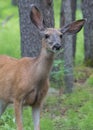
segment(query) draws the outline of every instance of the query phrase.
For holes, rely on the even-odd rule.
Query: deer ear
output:
[[[38,8],[34,5],[31,5],[30,17],[32,22],[38,29],[43,30],[44,28],[43,22],[43,18],[41,13]]]
[[[87,19],[80,19],[82,20],[78,20],[73,22],[72,23],[65,26],[60,30],[62,34],[63,33],[64,34],[65,33],[69,35],[75,34],[79,32],[82,28],[86,20]]]

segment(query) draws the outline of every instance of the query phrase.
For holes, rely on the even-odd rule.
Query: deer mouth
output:
[[[46,49],[50,52],[55,53],[61,50],[62,48],[62,47],[59,43],[58,45],[56,44]]]
[[[59,51],[61,49],[61,45],[57,43],[58,44],[55,44],[52,48],[53,51]]]

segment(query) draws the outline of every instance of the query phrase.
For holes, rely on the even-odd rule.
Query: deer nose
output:
[[[57,43],[53,46],[53,50],[60,50],[61,46],[61,44]]]

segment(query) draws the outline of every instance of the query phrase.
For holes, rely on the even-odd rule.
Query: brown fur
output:
[[[12,103],[10,102],[12,102],[16,99],[20,101],[20,100],[25,100],[26,103],[27,102],[28,106],[30,104],[33,104],[34,101],[36,96],[36,94],[38,98],[35,104],[36,104],[38,100],[38,103],[41,104],[41,101],[44,96],[41,95],[46,95],[46,91],[48,90],[48,80],[49,70],[51,67],[52,63],[49,63],[49,60],[54,59],[50,57],[46,57],[46,60],[43,61],[43,58],[45,58],[43,51],[45,49],[42,49],[43,56],[41,57],[42,53],[38,58],[28,58],[26,57],[18,60],[7,56],[0,56],[0,89],[2,93],[0,93],[0,98],[6,102]],[[28,98],[30,93],[32,94],[29,96],[32,97],[32,101],[31,102],[31,97],[28,105],[28,102],[27,100],[26,102],[25,98]],[[37,94],[36,90],[37,92],[38,90],[38,96]]]
[[[21,121],[19,116],[21,113],[21,111],[19,111],[21,108],[20,103],[21,101],[21,104],[33,106],[40,106],[42,102],[42,101],[46,94],[48,90],[49,82],[49,78],[48,80],[50,69],[52,64],[53,58],[54,57],[52,53],[48,56],[45,48],[42,48],[42,50],[40,56],[37,58],[27,58],[29,57],[22,58],[18,60],[17,59],[6,56],[0,56],[0,94],[0,99],[8,104],[10,103],[14,103],[15,108],[15,112],[16,118],[18,125],[18,130],[21,130],[22,128],[20,121]]]

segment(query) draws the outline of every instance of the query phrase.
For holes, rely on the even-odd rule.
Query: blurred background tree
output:
[[[72,92],[73,84],[73,50],[72,43],[73,41],[72,36],[66,35],[65,35],[63,39],[64,49],[64,80],[66,88],[65,87],[65,92],[68,93]],[[62,24],[59,26],[63,27],[61,26],[68,24],[72,22],[72,9],[73,11],[72,6],[72,5],[71,1],[73,0],[62,0],[62,4],[61,9],[62,7],[61,12],[61,19],[62,19],[60,24]]]
[[[72,21],[75,21],[76,17],[76,12],[77,4],[77,0],[71,0],[70,3],[71,8],[71,12],[72,16],[71,15],[72,19],[71,17]],[[62,27],[65,23],[64,9],[64,4],[63,3],[67,1],[62,0],[61,3],[61,7],[60,20],[60,27]],[[75,60],[76,48],[76,35],[75,35],[71,38],[73,38],[72,40],[73,44],[72,42],[73,50],[73,57]],[[69,11],[67,7],[68,13]]]
[[[76,19],[76,12],[77,4],[77,0],[71,0],[71,4],[72,16],[72,21],[75,21]],[[72,43],[73,53],[73,57],[75,61],[76,48],[76,35],[75,35],[71,37],[74,39],[72,39]]]
[[[31,4],[34,4],[38,6],[42,12],[42,14],[44,18],[44,23],[46,27],[54,27],[54,20],[53,5],[53,1],[51,0],[24,0],[25,1],[21,0],[18,0],[19,12],[20,19],[20,23],[21,39],[21,55],[24,56],[37,56],[39,54],[41,46],[41,39],[37,29],[31,22],[30,17]]]
[[[82,7],[83,12],[83,15],[85,19],[86,17],[87,21],[84,28],[84,56],[85,54],[84,62],[86,66],[88,66],[93,67],[93,0],[87,1],[89,0],[81,0],[83,1],[82,5],[83,9]]]

